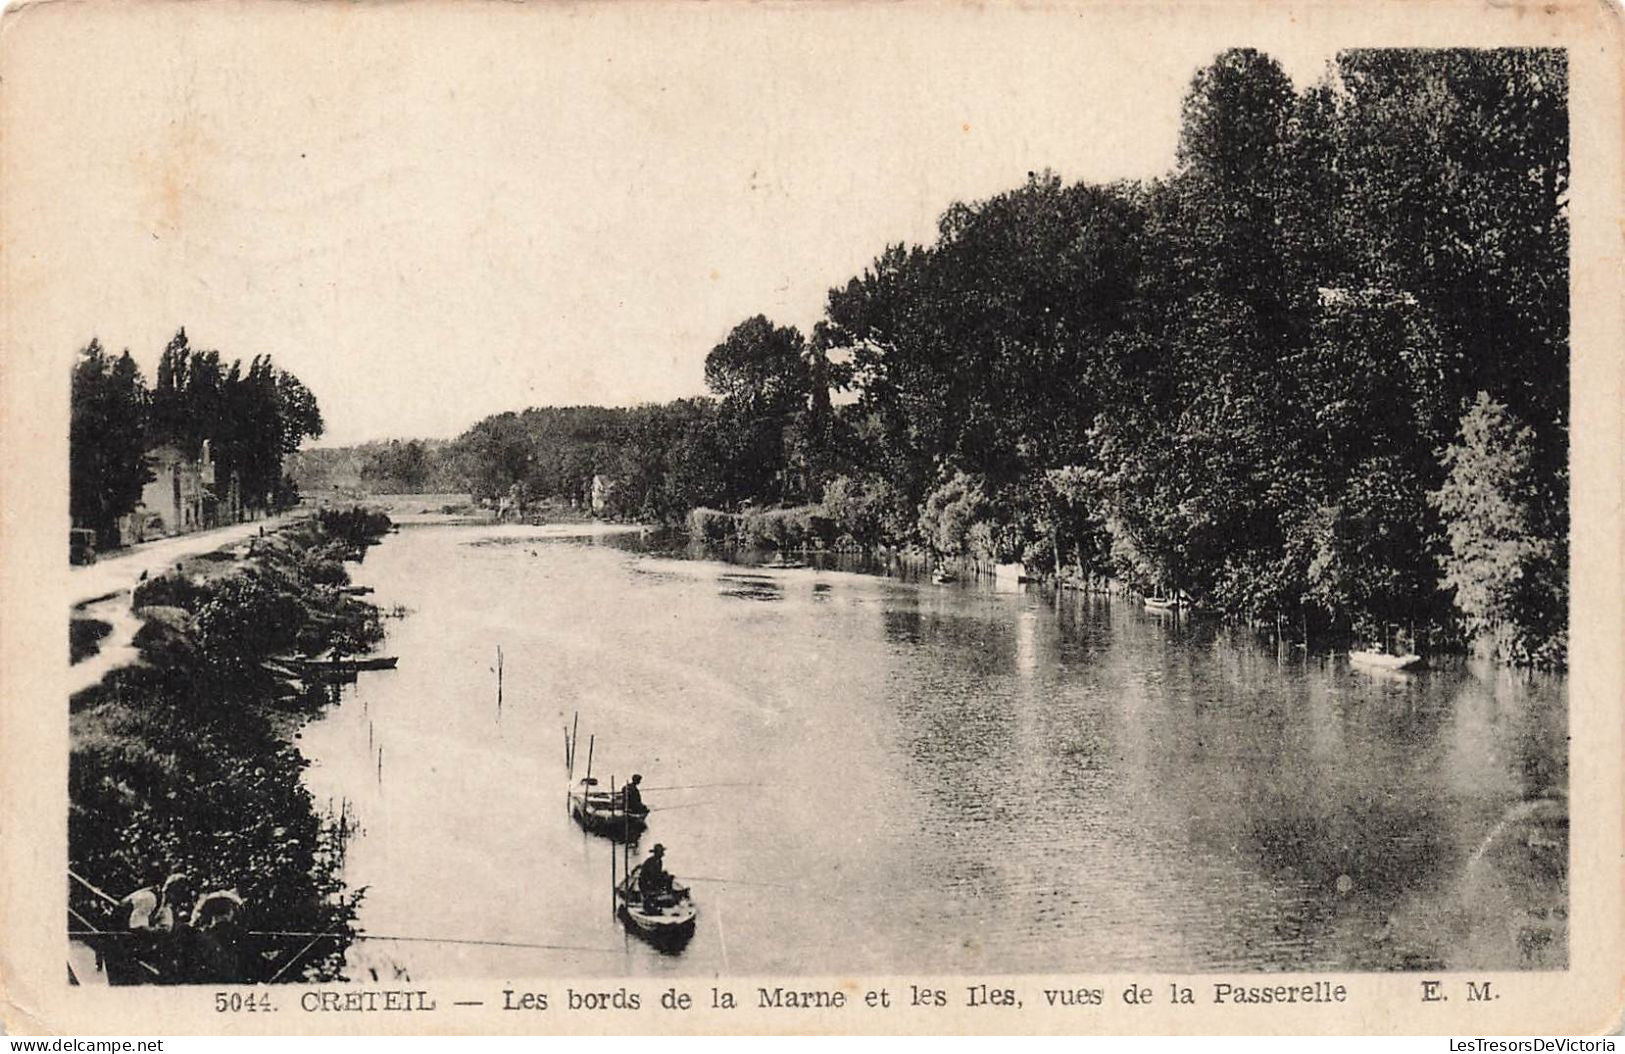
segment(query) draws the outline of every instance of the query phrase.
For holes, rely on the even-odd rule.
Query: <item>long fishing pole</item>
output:
[[[723,884],[784,889],[792,889],[796,887],[780,883],[705,876],[693,876],[685,875],[683,880],[695,882],[709,882]]]
[[[723,788],[740,788],[773,786],[765,783],[722,782],[698,784],[652,787],[642,787],[643,791],[664,791],[694,789]]]
[[[649,810],[651,813],[655,812],[668,811],[705,805],[713,804],[712,802],[706,801],[692,802],[666,806],[654,807]]]

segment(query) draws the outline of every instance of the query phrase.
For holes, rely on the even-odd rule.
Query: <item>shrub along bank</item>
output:
[[[254,541],[250,555],[233,570],[209,580],[169,574],[142,584],[133,605],[145,622],[135,638],[142,659],[74,697],[71,704],[69,855],[72,872],[115,898],[181,873],[193,894],[233,889],[244,901],[232,928],[189,943],[185,933],[142,945],[159,974],[135,977],[169,983],[333,980],[339,979],[360,893],[346,891],[339,876],[343,833],[321,816],[299,778],[306,762],[291,742],[292,730],[332,698],[331,687],[289,680],[272,659],[288,652],[357,654],[382,641],[382,624],[376,607],[342,591],[350,579],[343,562],[356,559],[389,528],[388,518],[362,510],[321,514]],[[129,920],[75,880],[69,904],[81,917],[70,928],[123,931]],[[251,936],[254,932],[327,934],[316,940]],[[102,939],[116,954],[119,938]]]

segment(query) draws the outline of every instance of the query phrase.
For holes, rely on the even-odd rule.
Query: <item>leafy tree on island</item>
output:
[[[812,377],[803,336],[795,327],[778,327],[760,314],[737,325],[705,358],[705,383],[720,398],[716,428],[724,466],[724,499],[729,505],[751,500],[776,503],[792,492],[788,484],[787,434],[812,397]]]
[[[1461,421],[1460,438],[1445,451],[1446,480],[1430,498],[1444,520],[1449,549],[1443,560],[1444,579],[1473,639],[1499,657],[1520,662],[1560,663],[1567,649],[1567,595],[1566,513],[1554,507],[1539,476],[1536,436],[1501,404],[1482,391]]]

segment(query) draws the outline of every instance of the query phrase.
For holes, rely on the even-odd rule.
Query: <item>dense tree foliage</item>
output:
[[[1517,421],[1507,408],[1481,393],[1462,420],[1459,438],[1445,453],[1446,478],[1431,498],[1447,524],[1448,550],[1443,561],[1446,582],[1470,630],[1504,654],[1521,661],[1562,662],[1567,611],[1566,515],[1550,501],[1550,484],[1540,476],[1535,432]]]
[[[111,542],[117,519],[136,505],[151,474],[144,461],[147,391],[139,369],[127,351],[114,360],[95,339],[82,352],[73,372],[71,395],[70,443],[70,512],[74,522],[97,531],[99,542]]]
[[[807,498],[803,489],[790,478],[788,441],[795,419],[806,410],[811,394],[811,374],[804,337],[795,327],[778,327],[760,314],[739,324],[707,356],[705,367],[707,386],[720,397],[715,428],[718,452],[722,459],[722,499],[730,503],[753,500],[773,502]]]
[[[177,573],[150,578],[135,589],[132,604],[143,625],[133,639],[144,661],[120,668],[70,701],[68,866],[96,888],[118,895],[177,872],[190,876],[193,894],[232,888],[243,897],[242,918],[228,940],[203,940],[195,929],[120,949],[158,969],[157,978],[137,971],[140,980],[167,983],[250,983],[341,978],[360,892],[346,892],[341,878],[345,831],[320,812],[300,777],[308,762],[289,738],[290,721],[330,702],[332,686],[294,684],[279,658],[296,649],[312,654],[352,654],[367,650],[384,636],[378,609],[341,589],[350,579],[342,563],[389,528],[389,519],[361,510],[331,510],[258,539],[253,558],[211,577]],[[80,885],[73,886],[71,905],[80,918],[99,921],[101,929],[124,930],[124,923]],[[274,934],[330,934],[319,943]]]
[[[70,506],[75,523],[96,529],[104,541],[112,541],[117,519],[135,509],[150,475],[145,459],[152,448],[169,443],[190,459],[200,459],[206,442],[216,469],[217,493],[235,473],[245,508],[262,509],[282,503],[288,495],[283,462],[307,438],[319,438],[324,427],[316,399],[294,375],[275,367],[268,356],[257,356],[246,366],[239,360],[227,365],[216,350],[192,350],[184,330],[178,331],[160,357],[150,393],[128,350],[114,361],[95,339],[82,351],[75,366],[72,395]]]
[[[240,359],[227,366],[217,350],[192,350],[183,328],[169,343],[159,360],[152,394],[150,442],[175,444],[187,457],[197,458],[206,440],[221,478],[234,471],[238,474],[246,506],[270,506],[282,481],[284,458],[297,450],[305,438],[320,438],[324,425],[315,398],[296,377],[274,366],[269,356],[255,356],[245,368]]]
[[[706,358],[711,399],[629,410],[535,410],[488,419],[452,445],[474,492],[579,493],[590,472],[614,481],[613,514],[680,522],[688,510],[815,504],[844,545],[911,545],[1186,596],[1225,614],[1378,639],[1395,625],[1494,637],[1507,658],[1548,661],[1562,655],[1567,519],[1568,386],[1567,65],[1560,50],[1384,50],[1341,53],[1318,82],[1300,91],[1269,56],[1247,49],[1224,52],[1192,78],[1173,172],[1145,183],[1067,184],[1049,172],[1031,174],[1024,186],[944,212],[933,244],[888,246],[862,274],[832,290],[811,337],[758,315],[741,322]],[[573,416],[604,427],[555,426]]]

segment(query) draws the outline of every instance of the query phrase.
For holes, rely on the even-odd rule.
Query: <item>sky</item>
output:
[[[212,4],[39,5],[7,23],[5,127],[26,129],[25,148],[7,151],[8,286],[28,301],[11,346],[64,377],[75,352],[94,336],[115,350],[128,347],[149,373],[176,328],[229,359],[267,353],[315,392],[329,427],[322,446],[391,437],[453,437],[487,414],[534,405],[629,404],[703,393],[703,357],[738,322],[756,313],[809,330],[830,288],[857,274],[889,243],[930,241],[943,208],[1021,185],[1029,171],[1051,169],[1068,181],[1150,177],[1171,169],[1184,89],[1217,47],[1152,8],[761,4],[263,4],[226,1]],[[1318,77],[1331,53],[1301,25],[1284,23],[1230,42],[1275,54],[1301,86]]]

